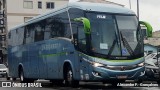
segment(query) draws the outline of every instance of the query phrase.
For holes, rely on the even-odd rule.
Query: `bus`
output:
[[[144,54],[143,39],[140,28],[140,23],[135,13],[129,9],[121,6],[110,4],[97,3],[85,2],[69,2],[65,7],[58,9],[53,10],[50,12],[37,16],[26,22],[11,29],[8,34],[8,62],[9,74],[13,79],[20,78],[20,82],[33,82],[38,79],[44,79],[49,80],[54,83],[64,83],[70,86],[75,86],[79,85],[79,81],[84,81],[101,82],[106,83],[108,82],[114,84],[118,82],[123,82],[126,80],[138,80],[142,79],[145,73],[144,58]],[[144,22],[142,23],[148,27],[150,27],[150,25]],[[149,28],[148,32],[150,33],[151,29]]]

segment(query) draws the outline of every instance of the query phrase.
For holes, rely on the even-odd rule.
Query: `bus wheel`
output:
[[[13,78],[12,76],[11,80],[16,81],[16,78]]]
[[[65,78],[64,76],[65,80],[65,85],[69,86],[76,87],[79,85],[79,81],[73,79],[73,72],[70,66],[66,68],[65,73]]]
[[[21,67],[19,75],[20,79],[21,84],[22,83],[27,82],[34,82],[34,80],[25,78],[24,76],[24,72],[22,68]]]
[[[9,80],[10,80],[10,78],[6,72],[6,79]]]
[[[19,76],[20,78],[20,82],[23,82],[21,83],[25,82],[23,69],[21,67]]]

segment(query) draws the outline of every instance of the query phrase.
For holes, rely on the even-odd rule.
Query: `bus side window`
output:
[[[83,28],[83,26],[78,26],[77,30],[78,28],[78,47],[80,51],[85,52],[86,52],[86,38]]]
[[[69,20],[67,12],[62,12],[64,13],[61,13],[55,16],[50,17],[46,19],[45,20],[46,25],[44,31],[44,39],[46,40],[47,39],[59,37],[64,37],[68,38],[72,35],[71,34],[69,23]]]
[[[36,23],[34,27],[35,33],[34,40],[35,42],[44,40],[44,31],[45,27],[42,26],[44,25],[40,25],[43,23],[37,23],[37,25]]]
[[[65,23],[64,23],[62,18],[60,16],[62,15],[60,14],[54,17],[57,19],[54,19],[54,22],[51,26],[51,38],[58,37],[64,37],[65,29]]]
[[[32,42],[31,37],[31,31],[28,25],[27,27],[26,25],[25,29],[25,33],[24,44],[28,44]]]
[[[60,35],[60,37],[71,38],[71,32],[69,20],[67,11],[62,13],[61,13],[57,15],[56,16],[57,20],[58,18],[57,22],[58,21],[60,26],[61,26],[58,31],[58,32]]]

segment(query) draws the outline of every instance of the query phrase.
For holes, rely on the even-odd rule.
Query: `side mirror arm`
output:
[[[143,21],[139,21],[140,25],[143,25],[147,27],[147,37],[152,37],[152,32],[153,30],[151,25],[147,22]]]

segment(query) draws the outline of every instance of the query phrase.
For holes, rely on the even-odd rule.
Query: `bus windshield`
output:
[[[91,44],[94,55],[99,55],[112,59],[121,59],[136,58],[143,54],[143,47],[142,49],[143,43],[139,40],[141,40],[140,33],[138,29],[138,21],[136,17],[137,16],[116,15],[101,13],[86,13],[87,18],[90,20],[91,26],[91,38],[92,36]],[[122,57],[124,58],[119,58]]]

